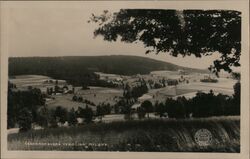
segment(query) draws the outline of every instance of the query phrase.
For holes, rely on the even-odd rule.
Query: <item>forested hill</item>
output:
[[[205,70],[192,69],[179,66],[170,63],[159,61],[152,59],[143,57],[135,56],[113,55],[109,56],[81,56],[49,57],[14,57],[9,59],[9,76],[15,75],[32,74],[36,74],[45,75],[53,77],[58,76],[62,77],[70,74],[80,74],[90,72],[100,72],[118,74],[123,75],[146,74],[152,71],[159,70],[169,70],[173,71],[181,69],[188,71],[205,72]]]

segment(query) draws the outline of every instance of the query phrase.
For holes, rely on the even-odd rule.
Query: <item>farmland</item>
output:
[[[114,104],[118,98],[122,96],[122,89],[111,88],[99,87],[90,87],[86,90],[82,90],[81,87],[75,87],[75,94],[91,101],[96,105],[100,104],[101,103],[107,103]],[[10,79],[10,82],[15,84],[17,88],[17,90],[26,90],[29,86],[31,87],[38,88],[43,92],[45,93],[47,88],[52,87],[54,87],[55,83],[47,83],[44,81],[50,80],[55,81],[57,80],[46,76],[36,75],[20,75]],[[59,94],[57,95],[52,95],[53,98],[48,98],[48,100],[45,104],[50,108],[54,108],[58,106],[62,106],[63,107],[69,109],[73,108],[76,109],[81,106],[85,106],[82,103],[78,102],[73,102],[72,100],[73,94]],[[66,81],[64,80],[58,80],[59,85],[67,85]],[[95,106],[91,108],[95,109]]]
[[[90,89],[86,90],[81,90],[80,88],[76,88],[76,92],[77,96],[80,96],[84,98],[82,99],[88,99],[89,101],[93,101],[94,104],[97,105],[101,103],[107,103],[114,104],[116,99],[117,98],[121,96],[122,96],[122,90],[118,89],[107,88],[97,87],[90,87]],[[84,104],[80,102],[76,102],[72,101],[73,94],[62,94],[64,95],[60,95],[54,96],[54,100],[50,100],[45,104],[47,104],[49,108],[54,108],[58,106],[61,106],[65,108],[70,109],[72,108],[77,109],[78,107],[85,106]],[[88,105],[94,110],[97,108],[94,106]]]
[[[184,78],[189,80],[189,83],[181,83],[176,86],[169,86],[161,88],[155,89],[150,89],[146,94],[152,97],[150,100],[154,103],[157,101],[162,103],[168,97],[172,97],[176,98],[179,96],[184,96],[190,98],[194,96],[199,91],[208,92],[212,89],[216,93],[221,93],[232,96],[233,92],[233,86],[237,81],[230,78],[218,78],[219,83],[205,83],[198,81],[203,78],[207,74],[195,73],[191,73],[187,75],[182,75]],[[108,103],[114,105],[118,101],[119,97],[122,97],[123,91],[121,88],[117,88],[97,87],[92,86],[86,90],[82,90],[81,87],[75,87],[75,94],[82,97],[83,99],[87,99],[97,105],[101,103]],[[137,80],[140,78],[147,80],[157,81],[162,78],[170,79],[174,79],[178,80],[181,76],[178,71],[154,71],[147,75],[129,76],[124,76],[113,74],[107,74],[98,72],[102,79],[113,80],[120,78],[131,85],[135,85]],[[39,75],[21,75],[10,78],[10,82],[16,84],[17,88],[21,90],[27,89],[28,86],[30,86],[41,89],[42,92],[45,92],[47,87],[52,87],[56,84],[52,83],[47,83],[44,81],[50,80],[54,81],[57,80],[50,77]],[[61,106],[68,109],[68,110],[72,108],[76,109],[81,106],[85,106],[81,103],[72,101],[73,94],[61,94],[59,95],[53,95],[53,100],[48,100],[46,104],[47,104],[49,108],[54,108],[57,106]],[[61,85],[67,85],[66,80],[57,79],[60,86]],[[95,110],[96,109],[94,106],[90,106]]]
[[[14,76],[10,77],[10,82],[15,84],[18,89],[21,90],[26,90],[29,86],[33,87],[38,88],[43,92],[45,92],[47,87],[50,87],[54,86],[55,80],[50,77],[41,75],[17,75],[19,76]],[[58,80],[58,83],[61,85],[66,84],[66,81],[64,80]],[[51,83],[47,82],[48,83],[44,82],[49,80],[51,80]]]

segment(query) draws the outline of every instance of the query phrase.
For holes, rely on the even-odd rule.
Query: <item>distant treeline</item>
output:
[[[155,60],[147,58],[134,56],[128,56],[114,55],[112,56],[90,56],[68,57],[17,57],[9,58],[9,76],[22,75],[35,74],[49,76],[53,78],[59,79],[63,79],[72,84],[78,85],[82,85],[82,80],[88,83],[97,84],[104,83],[98,81],[99,77],[93,72],[100,72],[116,74],[124,75],[147,74],[152,71],[159,70],[165,70],[176,71],[180,69],[187,71],[205,72],[205,70],[194,69],[182,67],[169,63]]]

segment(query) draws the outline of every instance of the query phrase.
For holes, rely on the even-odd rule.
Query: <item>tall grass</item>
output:
[[[155,120],[121,121],[120,122],[92,124],[75,127],[65,128],[58,128],[39,130],[33,130],[25,133],[11,134],[8,137],[8,150],[57,150],[80,151],[140,151],[173,152],[240,152],[240,122],[239,117],[222,117],[220,118],[189,119],[177,120],[173,119],[163,120]],[[212,143],[208,146],[204,147],[197,144],[194,139],[195,133],[200,129],[208,129],[212,134]],[[27,143],[32,143],[32,145],[28,145]],[[50,145],[54,143],[58,145]],[[51,144],[49,145],[41,145],[43,144]]]

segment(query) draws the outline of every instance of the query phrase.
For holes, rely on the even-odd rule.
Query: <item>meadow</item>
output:
[[[52,80],[54,82],[57,80],[52,78],[51,77],[40,75],[19,75],[17,76],[13,76],[9,78],[9,81],[14,84],[15,84],[18,89],[21,90],[27,90],[28,86],[34,87],[35,88],[39,88],[42,92],[46,92],[46,88],[49,87],[54,87],[54,83],[45,83],[45,81],[50,80]],[[67,83],[66,82],[65,80],[58,80],[57,79],[59,85],[63,85]]]
[[[108,103],[114,105],[117,101],[122,95],[122,91],[121,89],[117,89],[101,87],[88,87],[91,89],[83,90],[77,86],[76,89],[76,95],[79,97],[81,97],[85,100],[86,99],[92,102],[96,105],[103,103]],[[76,109],[75,110],[79,107],[84,107],[87,105],[85,104],[81,102],[77,102],[72,100],[74,94],[63,94],[61,95],[56,95],[52,96],[55,98],[53,100],[47,101],[46,105],[47,103],[48,108],[55,108],[58,106],[60,106],[69,110],[72,108]],[[96,110],[96,106],[90,105],[88,103],[88,106],[92,108],[92,110]]]
[[[39,130],[31,130],[27,132],[8,135],[8,150],[46,150],[79,151],[133,151],[144,152],[142,151],[155,152],[231,152],[233,153],[240,152],[240,120],[239,116],[229,116],[227,117],[218,117],[189,119],[181,119],[177,120],[173,119],[161,119],[120,121],[109,123],[94,123],[75,127],[61,128],[55,128]],[[194,139],[195,133],[201,129],[206,129],[210,131],[212,135],[212,141],[210,145],[206,146],[199,146]]]

